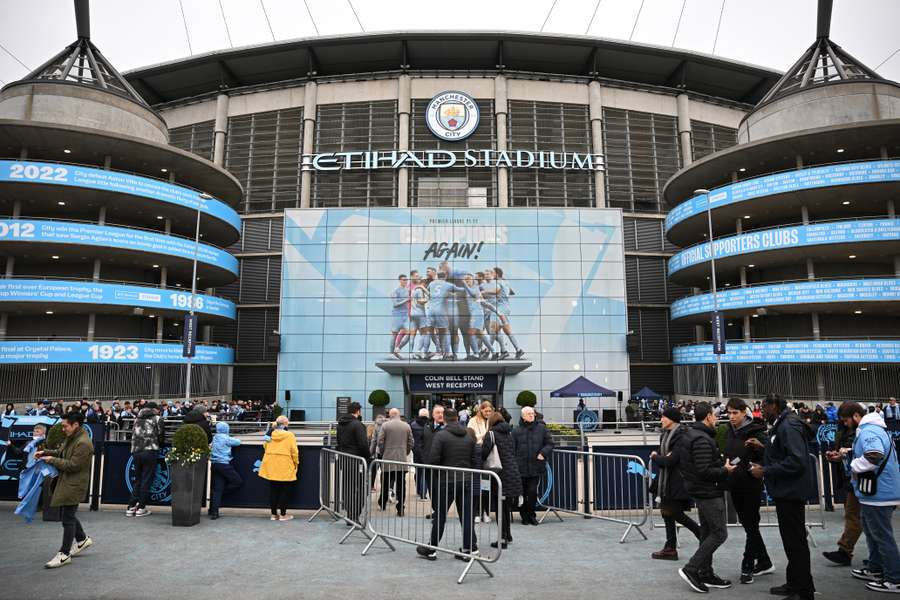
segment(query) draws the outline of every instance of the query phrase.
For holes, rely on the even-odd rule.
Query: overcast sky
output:
[[[182,0],[184,20],[179,0],[95,0],[91,2],[92,40],[120,71],[220,49],[269,42],[318,35],[354,34],[361,30],[351,8],[351,2],[365,31],[464,29],[539,31],[553,6],[543,31],[605,37],[683,48],[784,70],[814,41],[816,0],[599,0],[545,0],[307,0],[312,20],[301,0],[220,0],[201,0]],[[31,70],[76,39],[73,0],[0,0],[5,17],[0,22],[0,44]],[[900,0],[835,0],[831,39],[873,69],[900,48]],[[29,71],[0,48],[0,81],[5,84],[22,77]],[[876,70],[887,79],[900,80],[900,52]],[[715,39],[721,11],[721,27]]]

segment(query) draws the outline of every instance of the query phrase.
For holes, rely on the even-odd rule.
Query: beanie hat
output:
[[[682,420],[682,416],[680,412],[675,407],[670,407],[663,412],[663,416],[675,422],[680,423]]]

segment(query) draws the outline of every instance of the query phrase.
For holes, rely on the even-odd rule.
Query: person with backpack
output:
[[[860,515],[869,553],[867,567],[851,570],[853,577],[867,581],[866,588],[871,591],[891,593],[900,593],[900,554],[892,526],[892,517],[900,501],[900,470],[896,447],[881,415],[876,412],[862,416],[855,414],[853,418],[858,424],[850,465],[854,490],[860,505]]]
[[[157,413],[158,406],[153,402],[149,402],[140,411],[134,423],[131,442],[132,464],[134,471],[134,483],[131,496],[125,513],[126,517],[141,517],[150,515],[151,511],[147,507],[151,485],[156,471],[159,451],[164,439],[164,426],[161,418]]]

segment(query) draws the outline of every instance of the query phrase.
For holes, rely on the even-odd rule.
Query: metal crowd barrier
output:
[[[814,477],[815,499],[807,498],[805,526],[808,532],[808,539],[813,547],[817,547],[817,543],[812,533],[813,528],[825,529],[825,517],[826,503],[824,491],[824,478],[822,457],[809,452],[808,457],[808,463]],[[778,527],[775,505],[773,500],[764,489],[760,499],[760,527]],[[730,492],[725,492],[726,513],[729,527],[742,527],[733,506]],[[656,507],[656,498],[650,498],[651,514],[651,527],[664,527],[664,522],[657,522],[655,518]],[[694,508],[689,513],[695,520],[699,519]],[[681,524],[676,526],[681,529]],[[655,473],[650,476],[656,477]]]
[[[369,495],[366,526],[372,537],[361,554],[365,556],[377,540],[382,539],[392,551],[396,550],[390,541],[415,545],[421,552],[425,549],[448,554],[467,563],[456,582],[461,584],[476,563],[492,578],[493,574],[486,564],[496,562],[502,554],[501,539],[505,517],[502,508],[502,484],[497,474],[489,471],[402,462],[378,459],[370,462],[366,482],[371,481],[376,471],[381,470],[374,493]],[[419,498],[413,476],[424,477],[427,500]],[[480,505],[483,513],[491,513],[489,521],[476,514]]]
[[[319,457],[319,497],[320,507],[309,519],[310,523],[323,511],[336,520],[341,520],[351,527],[338,543],[342,544],[357,530],[371,540],[365,526],[368,509],[368,491],[367,466],[364,458],[327,448],[322,448]]]
[[[629,533],[634,529],[646,540],[646,536],[642,529],[649,517],[647,474],[643,459],[636,455],[603,453],[556,448],[552,453],[547,465],[547,473],[541,480],[538,491],[539,504],[547,508],[540,520],[542,523],[551,511],[561,521],[560,512],[622,524],[627,527],[619,541],[624,543]]]

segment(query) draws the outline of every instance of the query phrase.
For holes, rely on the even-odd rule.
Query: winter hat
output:
[[[661,415],[679,424],[682,420],[682,416],[680,412],[675,407],[670,407],[665,410]]]

